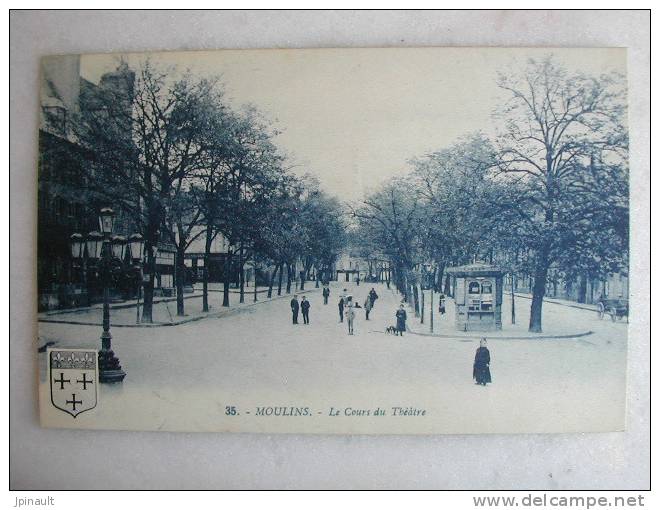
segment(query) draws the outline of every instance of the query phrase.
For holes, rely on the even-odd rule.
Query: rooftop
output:
[[[474,263],[465,265],[452,267],[448,268],[445,272],[458,276],[470,275],[475,276],[475,275],[494,276],[500,275],[504,273],[502,269],[494,265],[482,263]]]

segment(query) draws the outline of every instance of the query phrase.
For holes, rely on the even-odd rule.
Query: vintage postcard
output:
[[[38,181],[38,358],[41,423],[47,427],[218,432],[406,434],[545,433],[625,430],[629,260],[629,190],[626,49],[612,48],[391,48],[379,49],[241,50],[48,56],[41,64]]]

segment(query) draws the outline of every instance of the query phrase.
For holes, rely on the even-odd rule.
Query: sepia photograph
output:
[[[422,47],[198,51],[47,56],[41,59],[38,152],[37,301],[40,418],[44,427],[165,431],[360,434],[480,434],[598,432],[625,431],[629,298],[629,186],[627,52],[625,48],[460,48]]]

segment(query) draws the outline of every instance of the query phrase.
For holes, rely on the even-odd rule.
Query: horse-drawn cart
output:
[[[601,320],[608,314],[613,322],[616,322],[624,317],[628,318],[629,307],[629,303],[627,299],[601,299],[597,304],[597,311],[598,315]]]

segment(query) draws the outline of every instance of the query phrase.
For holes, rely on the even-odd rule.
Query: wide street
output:
[[[61,412],[61,424],[82,428],[94,422],[95,427],[202,431],[219,430],[258,431],[264,429],[286,432],[307,431],[368,433],[393,431],[377,417],[344,417],[345,409],[412,407],[426,410],[426,417],[402,417],[397,431],[414,433],[537,432],[622,429],[625,398],[627,324],[598,320],[594,312],[551,303],[544,303],[544,328],[548,334],[593,331],[588,337],[562,339],[508,339],[489,336],[493,384],[481,388],[472,381],[472,363],[479,338],[454,332],[451,301],[446,316],[434,316],[434,336],[428,335],[428,308],[426,324],[422,326],[408,307],[410,332],[402,337],[385,334],[385,327],[395,324],[394,314],[400,299],[383,285],[332,282],[329,304],[324,306],[319,289],[310,289],[310,325],[292,325],[288,296],[241,309],[240,313],[168,327],[112,329],[113,347],[128,376],[120,386],[101,385],[97,410],[79,416],[74,422]],[[40,343],[55,341],[57,346],[99,348],[100,326],[39,323]],[[347,334],[347,322],[339,323],[337,301],[345,285],[360,305],[373,285],[380,296],[368,322],[362,309],[357,310],[354,337]],[[518,325],[512,329],[505,301],[502,335],[524,336],[530,300],[517,298]],[[256,417],[257,407],[308,406],[310,417]],[[49,398],[45,378],[45,354],[40,354],[42,398]],[[342,411],[339,416],[327,416],[331,407]],[[237,414],[227,415],[232,405]]]

